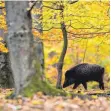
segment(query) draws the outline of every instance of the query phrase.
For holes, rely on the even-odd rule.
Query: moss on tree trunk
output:
[[[68,95],[62,90],[56,89],[56,88],[50,85],[50,83],[48,83],[48,82],[45,78],[43,81],[42,76],[42,74],[40,68],[40,64],[38,63],[36,63],[35,67],[36,65],[36,72],[37,72],[34,76],[30,78],[30,84],[26,87],[25,87],[21,93],[24,97],[25,96],[29,97],[33,96],[33,94],[39,91],[43,92],[43,94],[50,95],[54,95],[52,96],[59,95],[64,95],[62,96]]]

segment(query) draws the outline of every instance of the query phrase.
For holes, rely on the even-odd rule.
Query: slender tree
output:
[[[62,81],[62,71],[64,63],[64,60],[66,53],[68,45],[68,37],[67,39],[68,32],[67,32],[64,18],[64,10],[65,6],[64,5],[65,1],[63,0],[59,0],[61,1],[57,1],[53,6],[45,6],[43,7],[49,8],[55,10],[59,10],[60,12],[60,14],[59,14],[61,18],[60,27],[61,25],[60,29],[62,30],[63,40],[63,45],[59,60],[57,66],[58,77],[57,78],[56,88],[61,89],[62,87],[61,83]],[[66,1],[70,4],[74,4],[75,3],[79,1],[77,0],[72,0],[74,1],[71,0]],[[53,17],[56,18],[56,17],[57,16]]]
[[[68,43],[67,33],[65,24],[64,19],[64,13],[63,15],[64,11],[64,8],[63,1],[61,1],[60,9],[61,9],[60,13],[62,22],[61,20],[61,28],[63,36],[63,46],[62,50],[58,63],[57,67],[58,75],[57,81],[56,88],[61,89],[62,88],[61,84],[62,78],[62,72],[64,60],[66,54]]]
[[[64,59],[66,54],[68,43],[67,34],[66,27],[64,23],[65,22],[61,23],[61,28],[63,36],[64,43],[63,44],[63,48],[59,59],[57,69],[58,73],[58,77],[56,87],[58,88],[62,88],[61,84],[62,78],[62,71]]]

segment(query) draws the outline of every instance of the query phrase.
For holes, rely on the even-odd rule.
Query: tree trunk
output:
[[[33,52],[33,37],[31,31],[32,27],[31,21],[31,17],[27,10],[28,6],[28,2],[22,1],[23,2],[17,1],[7,1],[6,4],[6,11],[7,15],[6,16],[8,28],[8,32],[7,41],[10,54],[11,66],[11,67],[13,71],[14,80],[15,84],[15,95],[18,95],[26,85],[29,81],[26,79],[31,76],[35,73],[35,72],[33,64],[34,64],[32,60],[33,60],[34,53]]]
[[[6,17],[8,28],[8,32],[7,41],[9,49],[10,54],[11,66],[13,73],[15,85],[15,91],[14,96],[16,96],[19,94],[21,94],[25,96],[31,96],[38,91],[41,91],[46,94],[58,95],[59,94],[64,94],[64,92],[56,89],[49,85],[46,81],[41,78],[42,76],[41,66],[39,58],[40,58],[37,50],[36,49],[37,46],[34,46],[34,42],[33,37],[31,30],[32,30],[32,25],[31,16],[28,10],[28,1],[6,1]]]
[[[9,62],[9,53],[1,52],[0,50],[0,87],[5,88],[13,88],[14,86],[13,80],[12,73]],[[4,40],[0,41],[0,43],[6,44],[5,43],[4,37],[5,39],[4,34],[4,29],[0,29],[0,37],[4,38],[2,39]],[[0,9],[0,15],[4,14],[2,13],[2,9]]]
[[[38,11],[39,9],[39,13],[34,15],[33,13],[32,15],[32,19],[35,20],[37,21],[32,24],[33,28],[35,28],[40,34],[42,37],[43,32],[42,21],[42,1],[37,1],[35,7]],[[36,47],[38,58],[39,56],[38,60],[39,59],[41,65],[42,77],[43,79],[44,77],[43,78],[44,75],[44,67],[45,69],[44,64],[44,54],[43,43],[41,39],[40,38],[40,37],[34,37],[34,42]]]
[[[68,42],[67,38],[67,34],[66,27],[64,23],[65,22],[61,23],[61,27],[63,35],[64,42],[63,45],[63,49],[58,63],[57,69],[58,73],[58,77],[57,81],[56,88],[62,88],[61,84],[62,76],[62,72],[63,64],[65,56],[67,49]]]
[[[5,88],[13,88],[14,87],[14,83],[12,73],[9,62],[9,53],[0,52],[0,87]]]

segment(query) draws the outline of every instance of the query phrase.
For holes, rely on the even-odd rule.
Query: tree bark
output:
[[[33,42],[33,36],[31,31],[32,27],[31,17],[30,12],[29,14],[27,10],[28,6],[28,2],[24,1],[6,1],[6,18],[8,27],[8,31],[7,42],[10,54],[11,66],[11,67],[13,71],[14,80],[15,84],[15,95],[18,95],[28,83],[29,81],[26,79],[32,76],[35,72],[33,60],[34,56],[34,52],[33,47],[34,49]]]
[[[62,72],[63,64],[65,56],[67,49],[68,43],[67,34],[66,27],[63,21],[61,24],[62,34],[63,32],[63,38],[64,40],[62,52],[58,63],[57,69],[58,73],[58,77],[56,87],[56,88],[60,89],[58,88],[62,88],[61,84],[62,78]]]
[[[36,50],[37,46],[34,45],[34,41],[33,36],[31,31],[32,29],[32,21],[31,16],[28,10],[27,11],[28,5],[28,1],[6,1],[6,17],[8,28],[8,32],[7,41],[10,54],[11,66],[13,73],[14,80],[15,84],[15,91],[13,96],[15,97],[20,94],[24,95],[25,96],[31,96],[38,91],[41,91],[46,94],[56,95],[61,94],[65,94],[64,92],[56,89],[49,85],[46,80],[43,80],[42,77],[43,74],[41,70],[41,66],[39,58],[38,50]]]

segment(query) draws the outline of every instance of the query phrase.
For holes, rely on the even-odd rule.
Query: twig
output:
[[[63,10],[60,6],[59,8],[55,7],[45,6],[42,6],[48,8],[55,10]]]
[[[27,12],[28,17],[31,19],[32,19],[31,16],[31,12],[33,8],[36,4],[37,1],[35,1],[31,7]]]
[[[86,45],[83,58],[83,64],[85,59],[87,49],[88,39],[87,37]]]
[[[50,31],[52,29],[59,29],[61,28],[52,27],[51,28],[43,30],[40,31]],[[37,28],[32,28],[37,30],[39,29]]]
[[[68,4],[73,4],[79,1],[80,0],[73,0],[68,2],[70,3]]]
[[[6,7],[0,7],[0,9],[4,9]]]
[[[71,32],[67,32],[70,34],[77,35],[92,35],[96,34],[94,35],[102,34],[106,34],[110,33],[109,30],[108,32],[104,32],[92,33],[87,33],[79,34],[75,34]]]

